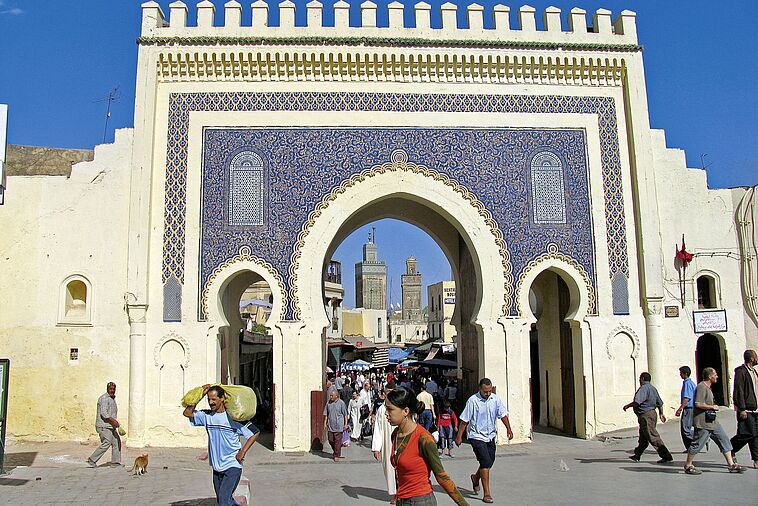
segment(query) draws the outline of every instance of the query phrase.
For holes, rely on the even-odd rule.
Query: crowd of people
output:
[[[693,465],[696,456],[711,440],[717,445],[725,460],[729,473],[743,473],[745,469],[736,462],[736,453],[745,446],[749,446],[753,467],[758,469],[758,369],[758,352],[748,349],[743,353],[744,363],[736,369],[733,379],[733,403],[737,418],[736,434],[730,439],[717,419],[720,408],[715,402],[712,387],[719,382],[719,373],[712,366],[702,369],[701,380],[697,385],[690,379],[691,369],[688,365],[680,367],[679,372],[682,383],[679,406],[674,414],[680,417],[680,431],[685,454],[684,473],[690,475],[699,475],[703,473]],[[655,448],[660,458],[657,463],[664,464],[671,463],[674,459],[657,430],[657,421],[666,422],[663,410],[664,404],[656,388],[652,385],[650,372],[642,372],[639,378],[640,386],[631,402],[623,406],[624,411],[632,407],[638,418],[639,430],[638,445],[629,459],[639,462],[646,448],[651,445]]]
[[[483,503],[494,502],[490,489],[489,472],[494,463],[495,455],[498,419],[503,420],[509,440],[513,438],[505,404],[493,391],[492,382],[485,377],[479,382],[479,391],[468,399],[459,417],[456,411],[458,390],[456,381],[418,370],[410,374],[365,374],[358,372],[328,376],[326,384],[327,401],[324,408],[324,426],[334,461],[341,459],[342,446],[371,435],[371,450],[376,460],[382,462],[390,503],[401,505],[436,505],[429,478],[432,473],[440,485],[456,504],[468,504],[444,469],[441,457],[453,458],[453,445],[460,446],[465,432],[478,462],[477,471],[470,476],[475,495],[483,489]]]
[[[478,463],[477,469],[470,477],[474,493],[478,496],[483,489],[482,502],[493,503],[489,476],[496,457],[497,420],[502,420],[509,440],[514,438],[505,404],[493,391],[492,382],[487,378],[480,379],[478,391],[468,398],[461,412],[457,413],[457,382],[421,371],[410,374],[355,373],[330,376],[326,383],[327,401],[324,408],[324,428],[336,462],[340,458],[343,445],[371,436],[371,452],[383,467],[390,502],[401,506],[436,505],[430,479],[431,474],[457,505],[468,504],[443,467],[441,456],[453,457],[453,443],[459,447],[466,436]],[[719,380],[719,373],[711,367],[704,368],[697,386],[690,378],[690,366],[679,367],[682,384],[679,406],[674,414],[680,417],[681,435],[686,455],[683,471],[688,475],[702,474],[694,465],[695,456],[712,440],[723,454],[729,473],[742,473],[745,469],[736,462],[736,455],[745,445],[749,447],[753,467],[758,469],[758,352],[749,349],[744,352],[744,363],[734,371],[732,399],[737,418],[737,433],[730,439],[718,420],[719,407],[715,402],[712,388]],[[209,437],[208,453],[218,505],[236,505],[232,495],[239,482],[244,459],[260,432],[252,422],[235,422],[226,413],[226,393],[220,385],[203,385],[203,396],[207,396],[210,410],[197,410],[195,405],[187,405],[183,412],[192,425],[205,427]],[[657,420],[665,423],[664,404],[647,371],[639,376],[640,386],[631,402],[622,407],[625,411],[632,408],[639,421],[639,441],[630,458],[639,462],[649,444],[657,450],[661,464],[672,463],[674,459],[657,430]],[[96,426],[102,444],[86,462],[92,468],[109,447],[113,450],[110,465],[121,466],[121,437],[124,433],[117,419],[116,384],[111,382],[98,400]]]

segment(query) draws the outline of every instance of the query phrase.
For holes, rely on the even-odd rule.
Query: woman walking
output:
[[[350,434],[351,439],[358,441],[361,436],[361,431],[360,410],[362,403],[358,393],[354,391],[348,407],[348,410],[352,424],[352,430]]]
[[[392,435],[392,452],[391,461],[397,475],[397,506],[432,506],[437,504],[433,493],[429,476],[432,471],[437,481],[457,505],[469,505],[444,469],[439,457],[436,444],[431,434],[413,420],[413,414],[420,414],[424,408],[424,404],[418,401],[412,391],[403,387],[398,387],[387,394],[385,402],[387,420],[395,429]]]

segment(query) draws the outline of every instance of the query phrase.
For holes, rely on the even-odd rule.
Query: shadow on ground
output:
[[[7,472],[16,468],[17,467],[27,467],[32,465],[37,456],[38,452],[17,452],[13,453],[9,453],[5,454],[3,466],[4,470]]]
[[[343,484],[342,489],[345,494],[354,499],[359,499],[363,497],[374,499],[382,501],[387,501],[389,498],[387,491],[373,488],[363,487],[356,487]]]
[[[18,486],[26,484],[26,483],[31,480],[24,479],[4,478],[0,478],[0,486]]]
[[[210,497],[208,498],[202,498],[172,502],[170,506],[217,506],[216,497]]]

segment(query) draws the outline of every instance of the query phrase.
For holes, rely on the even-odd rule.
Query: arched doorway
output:
[[[209,330],[209,364],[215,364],[216,381],[226,384],[241,384],[255,389],[258,401],[257,412],[254,421],[264,433],[275,432],[276,383],[273,356],[273,346],[277,339],[273,334],[277,330],[273,323],[281,318],[285,301],[284,282],[269,265],[252,255],[248,248],[243,247],[237,256],[231,259],[223,266],[214,271],[201,297],[204,313],[208,315],[208,321],[214,324]],[[266,434],[258,441],[267,446],[271,446],[274,435]]]
[[[580,324],[574,319],[579,305],[577,285],[571,276],[558,270],[545,269],[536,276],[529,287],[529,307],[536,321],[532,324],[529,335],[531,375],[530,374],[532,419],[535,426],[557,429],[571,437],[584,434],[585,406],[584,379],[582,371],[582,345]]]
[[[715,369],[719,378],[717,384],[712,386],[712,390],[714,395],[714,401],[718,406],[727,406],[729,401],[728,390],[728,382],[726,372],[728,369],[726,351],[719,337],[713,334],[704,334],[698,338],[696,352],[697,376],[698,382],[702,380],[702,372],[704,368],[711,367]]]
[[[331,192],[337,196],[333,202],[327,200],[313,214],[316,218],[308,229],[295,256],[298,260],[296,294],[305,333],[311,336],[322,335],[330,322],[323,304],[324,298],[322,279],[335,250],[346,237],[359,227],[382,218],[393,218],[413,224],[433,238],[449,261],[456,286],[456,307],[453,320],[459,339],[458,363],[462,372],[459,391],[464,395],[475,390],[480,376],[487,375],[501,388],[500,394],[506,395],[508,387],[505,375],[505,341],[503,328],[497,320],[504,315],[507,290],[513,293],[509,258],[500,233],[484,208],[470,193],[445,180],[441,175],[406,169],[410,164],[398,157],[391,169],[383,168],[368,176],[364,174],[358,184],[345,184],[344,190]],[[321,368],[307,370],[312,391],[321,391],[326,361],[323,342],[310,342],[321,348]],[[485,345],[491,342],[490,347],[485,354]],[[311,414],[319,411],[312,405]],[[318,259],[318,269],[312,263]]]

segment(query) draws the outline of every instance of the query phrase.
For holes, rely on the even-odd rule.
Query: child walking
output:
[[[453,447],[454,436],[458,429],[458,419],[448,400],[443,400],[442,404],[442,408],[438,417],[439,443],[443,453],[447,450],[446,454],[452,458],[453,456],[451,452]]]

